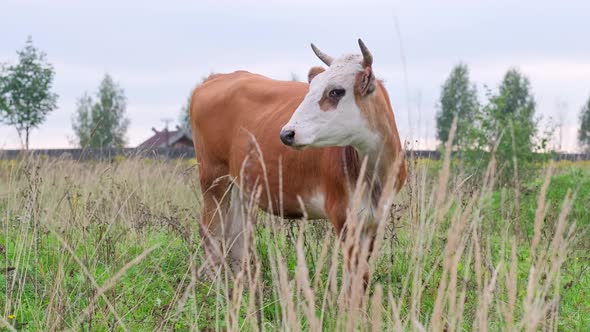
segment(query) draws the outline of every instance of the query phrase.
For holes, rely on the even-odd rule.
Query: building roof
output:
[[[158,131],[154,128],[152,128],[154,135],[139,145],[138,146],[139,149],[145,149],[160,148],[172,146],[176,143],[184,139],[189,139],[192,143],[192,136],[188,130],[182,128],[177,126],[175,130],[170,131],[166,129]]]

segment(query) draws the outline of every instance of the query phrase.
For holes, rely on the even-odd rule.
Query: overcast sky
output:
[[[54,88],[59,95],[58,107],[31,136],[32,148],[70,147],[73,136],[71,121],[77,99],[85,92],[93,93],[107,71],[125,90],[128,100],[127,113],[131,121],[128,133],[129,146],[135,146],[150,136],[152,127],[161,128],[165,117],[178,121],[180,110],[193,86],[210,72],[226,72],[243,69],[281,79],[290,79],[292,72],[303,80],[309,68],[320,64],[308,45],[312,41],[325,52],[335,56],[359,51],[356,40],[360,36],[372,51],[376,76],[385,79],[403,139],[418,140],[422,146],[432,147],[435,135],[434,119],[440,86],[453,66],[461,61],[469,65],[472,79],[477,85],[483,101],[484,84],[495,90],[507,68],[517,67],[530,78],[538,106],[536,114],[564,120],[563,150],[575,151],[579,109],[590,95],[590,1],[448,1],[318,1],[304,0],[282,1],[130,1],[0,0],[0,62],[16,62],[16,49],[22,48],[28,35],[32,36],[35,45],[46,53],[56,72]],[[0,125],[0,148],[15,148],[20,146],[15,129]]]

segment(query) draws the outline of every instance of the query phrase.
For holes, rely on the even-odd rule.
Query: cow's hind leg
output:
[[[245,206],[241,191],[237,184],[233,184],[231,191],[231,196],[230,205],[226,220],[224,229],[225,233],[224,239],[227,258],[230,266],[235,275],[247,265],[248,252],[249,248],[248,244],[251,239],[252,227],[249,227],[252,215],[247,206]]]
[[[224,221],[226,219],[229,206],[229,199],[230,179],[223,167],[201,167],[200,180],[203,200],[202,202],[200,222],[200,231],[205,257],[205,263],[210,270],[219,267],[223,262],[224,255],[222,246]],[[207,169],[209,172],[202,171]]]
[[[229,176],[218,178],[209,186],[209,190],[203,190],[203,204],[201,222],[201,232],[207,263],[214,268],[226,264],[235,275],[243,268],[247,258],[248,242],[251,236],[252,229],[247,227],[252,215],[244,204],[239,187],[231,182]]]

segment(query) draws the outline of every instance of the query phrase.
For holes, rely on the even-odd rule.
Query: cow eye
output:
[[[329,91],[329,97],[334,98],[340,98],[344,96],[345,94],[345,89],[337,88]]]

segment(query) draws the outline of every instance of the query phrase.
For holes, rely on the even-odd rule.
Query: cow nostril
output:
[[[294,145],[292,144],[294,143],[295,131],[293,130],[282,130],[280,134],[280,138],[283,143],[284,144],[288,146]]]

